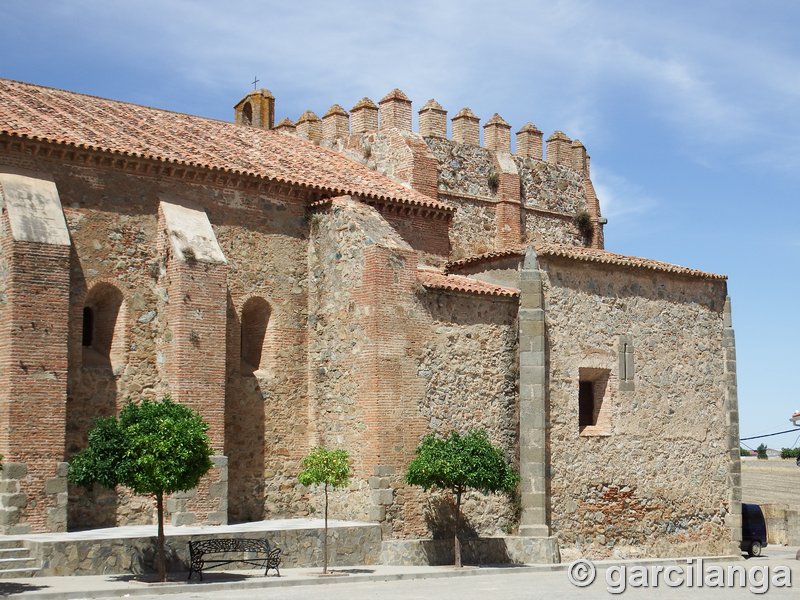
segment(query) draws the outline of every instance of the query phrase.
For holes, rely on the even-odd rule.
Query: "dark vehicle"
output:
[[[767,532],[765,519],[761,507],[756,504],[750,504],[742,503],[742,539],[740,547],[742,551],[747,552],[748,556],[760,556],[762,548],[767,546]]]

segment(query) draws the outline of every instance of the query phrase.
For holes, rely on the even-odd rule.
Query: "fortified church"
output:
[[[53,532],[153,522],[152,501],[120,490],[75,490],[66,481],[67,462],[84,446],[94,417],[116,414],[128,399],[159,398],[166,393],[197,410],[210,425],[215,467],[196,490],[170,497],[167,508],[173,525],[220,524],[314,515],[318,497],[296,481],[300,459],[315,445],[345,448],[353,458],[354,478],[334,499],[332,517],[380,523],[384,544],[441,535],[449,514],[446,499],[403,484],[404,470],[424,434],[484,428],[520,471],[522,480],[517,497],[473,495],[464,504],[468,525],[476,534],[541,542],[556,557],[559,547],[597,556],[725,554],[740,538],[740,486],[734,338],[725,276],[605,250],[602,217],[584,144],[558,131],[547,137],[530,122],[517,129],[514,154],[511,149],[512,126],[496,114],[484,122],[467,107],[449,116],[433,99],[419,108],[419,131],[412,130],[412,101],[396,89],[376,103],[365,97],[348,112],[335,104],[320,118],[311,112],[275,123],[275,99],[268,90],[253,91],[238,103],[230,123],[0,79],[0,455],[0,533]]]

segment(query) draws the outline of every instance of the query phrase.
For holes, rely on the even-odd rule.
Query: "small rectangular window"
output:
[[[582,367],[579,370],[578,401],[578,419],[579,431],[582,436],[600,436],[611,435],[611,400],[607,397],[610,393],[608,384],[610,373],[609,369]]]
[[[594,383],[591,381],[579,381],[579,427],[591,426],[596,424],[594,398]]]

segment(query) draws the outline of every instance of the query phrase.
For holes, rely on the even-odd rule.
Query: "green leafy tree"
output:
[[[758,446],[756,450],[758,459],[764,459],[764,460],[768,458],[767,451],[768,447],[763,443]]]
[[[155,496],[158,519],[158,530],[156,564],[160,581],[166,580],[166,564],[164,548],[164,495],[195,488],[202,477],[213,466],[210,458],[213,453],[207,433],[208,426],[194,410],[173,401],[168,394],[160,401],[145,400],[138,404],[128,403],[116,417],[97,418],[88,436],[88,447],[73,457],[70,462],[68,479],[71,483],[87,488],[97,483],[109,488],[122,484],[136,493]]]
[[[324,485],[324,507],[323,574],[327,574],[328,564],[328,519],[329,487],[335,488],[347,485],[350,475],[349,454],[343,449],[330,450],[323,447],[316,447],[303,459],[301,465],[303,469],[298,476],[299,481],[303,486]]]
[[[782,448],[781,453],[781,458],[783,459],[796,458],[800,457],[800,447],[796,448]]]
[[[409,465],[406,474],[406,482],[412,485],[419,485],[425,489],[438,488],[451,491],[455,501],[454,559],[456,568],[462,566],[459,535],[461,522],[461,496],[469,489],[475,489],[484,493],[511,492],[515,489],[519,481],[519,476],[506,459],[501,448],[492,445],[484,430],[474,430],[463,436],[453,431],[446,439],[430,434],[424,437],[416,451],[416,456]]]

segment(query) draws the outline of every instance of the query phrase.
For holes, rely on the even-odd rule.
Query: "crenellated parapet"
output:
[[[538,239],[603,247],[603,224],[599,202],[590,178],[589,156],[583,143],[557,130],[547,137],[531,122],[526,123],[512,136],[512,125],[496,112],[481,125],[481,118],[468,107],[463,107],[452,116],[448,133],[448,111],[434,99],[428,100],[418,112],[418,130],[413,129],[412,101],[402,90],[394,88],[377,102],[367,97],[361,99],[348,111],[338,104],[331,105],[321,119],[311,110],[304,111],[294,123],[286,117],[273,127],[275,100],[268,90],[254,90],[235,106],[235,120],[242,125],[274,129],[344,153],[430,197],[471,198],[491,204],[494,216],[482,226],[485,231],[494,231],[494,247],[500,249]],[[577,225],[582,212],[588,212],[591,230]],[[554,220],[552,231],[544,232],[542,223],[547,219]],[[526,217],[531,211],[539,211],[536,217]]]
[[[303,112],[294,123],[286,117],[275,126],[275,98],[269,90],[263,89],[251,92],[235,106],[235,122],[242,125],[278,130],[284,133],[293,133],[317,143],[328,143],[354,136],[361,136],[394,129],[413,133],[412,120],[412,102],[402,90],[395,88],[383,97],[377,104],[368,97],[361,98],[348,112],[338,104],[331,105],[321,120],[311,109]],[[448,112],[434,99],[429,99],[418,112],[419,124],[417,133],[424,138],[450,139],[452,142],[484,148],[491,151],[510,152],[516,156],[540,160],[588,174],[589,157],[580,141],[570,139],[563,131],[554,131],[543,144],[543,132],[529,121],[516,132],[514,150],[511,143],[511,125],[496,112],[483,124],[483,142],[481,142],[481,119],[468,107],[461,108],[451,119],[450,137],[448,138],[447,123]]]
[[[486,149],[498,152],[511,152],[510,134],[511,126],[497,113],[495,113],[484,126],[484,145]]]
[[[364,96],[351,110],[351,133],[354,135],[374,133],[378,128],[378,106],[370,99]]]
[[[404,131],[412,131],[412,101],[400,90],[396,88],[379,101],[379,130],[383,130],[394,128]]]
[[[419,112],[419,133],[424,137],[432,137],[446,139],[447,135],[447,113],[437,101],[429,99]]]
[[[313,112],[309,110],[303,113],[297,120],[297,134],[302,137],[306,138],[315,143],[320,143],[322,140],[322,120]]]
[[[326,141],[333,141],[339,139],[344,139],[348,137],[350,132],[349,114],[338,104],[333,104],[322,118],[322,138]]]
[[[536,127],[532,122],[527,122],[516,134],[516,152],[518,156],[542,160],[543,156],[543,132]]]
[[[469,108],[465,107],[460,110],[452,119],[452,141],[475,146],[480,146],[479,129],[479,125],[480,119]]]

